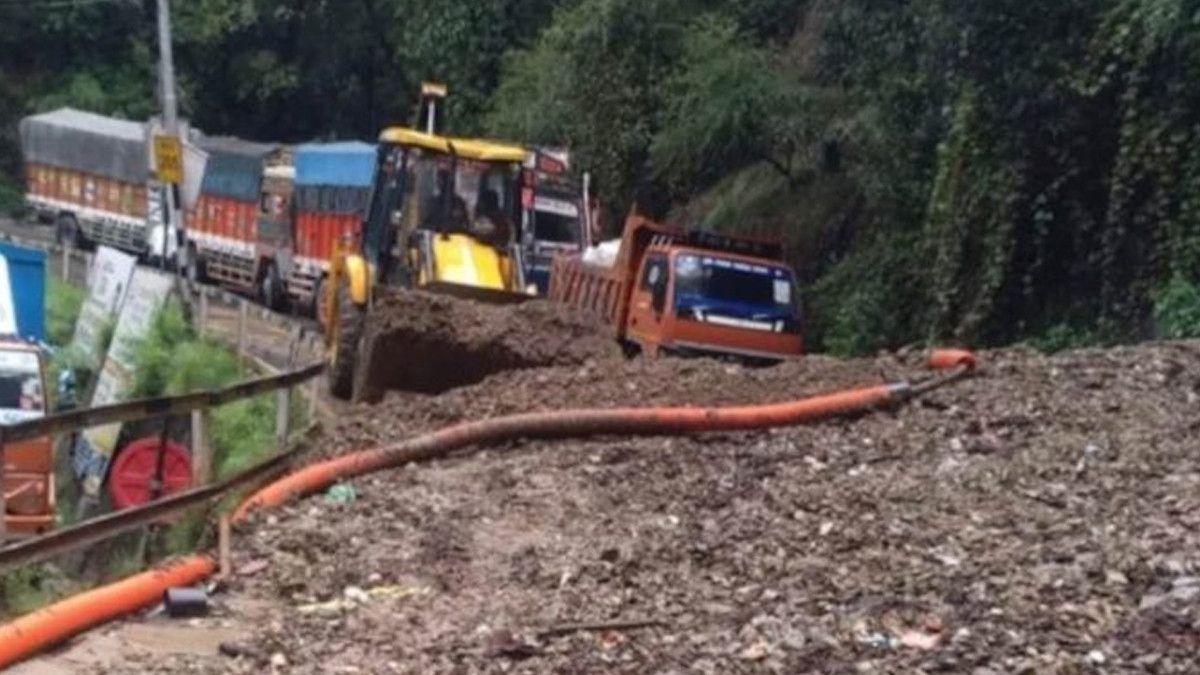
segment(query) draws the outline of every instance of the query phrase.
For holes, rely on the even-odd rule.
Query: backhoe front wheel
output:
[[[337,281],[336,296],[336,314],[333,318],[335,322],[330,348],[331,352],[331,360],[328,371],[329,392],[336,398],[348,401],[352,397],[355,370],[357,362],[359,342],[362,335],[366,309],[355,304],[351,298],[349,279],[343,276]]]

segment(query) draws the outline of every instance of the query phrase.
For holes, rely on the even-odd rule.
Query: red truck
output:
[[[638,216],[628,218],[617,251],[604,244],[581,253],[559,255],[552,265],[549,298],[597,315],[613,327],[616,337],[632,351],[652,356],[661,354],[732,356],[755,361],[778,361],[798,356],[803,352],[802,323],[794,273],[782,259],[782,248],[777,244],[702,232],[688,232]]]
[[[203,137],[198,144],[209,156],[198,203],[188,214],[187,239],[183,265],[189,277],[196,282],[210,279],[234,290],[255,294],[261,303],[272,309],[279,307],[284,296],[283,274],[277,260],[278,251],[290,247],[289,202],[291,198],[293,169],[289,149],[275,144],[257,143],[230,137]]]

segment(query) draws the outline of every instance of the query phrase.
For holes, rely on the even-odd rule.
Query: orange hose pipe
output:
[[[194,584],[210,576],[216,570],[216,564],[209,556],[195,555],[170,564],[162,568],[138,574],[115,583],[76,595],[19,618],[0,627],[0,668],[5,668],[88,629],[160,601],[167,588]]]
[[[340,480],[383,469],[440,457],[463,448],[525,438],[562,438],[601,435],[656,435],[756,429],[815,422],[898,403],[951,382],[976,367],[976,359],[969,351],[949,350],[935,353],[930,362],[932,367],[953,370],[949,375],[915,386],[905,382],[843,391],[785,403],[719,408],[592,409],[521,414],[460,424],[400,442],[327,460],[301,469],[261,489],[238,507],[232,521],[243,521],[252,510],[279,506],[293,498],[321,490]],[[69,598],[0,627],[0,668],[5,668],[90,628],[158,602],[168,588],[198,583],[216,571],[216,562],[206,555],[196,555],[148,572]]]
[[[913,395],[952,381],[977,367],[976,355],[966,350],[947,349],[933,351],[928,364],[934,369],[955,371],[940,381],[925,384],[918,391],[906,383],[875,386],[817,396],[790,402],[763,405],[719,408],[587,409],[522,414],[456,425],[388,446],[348,454],[305,467],[266,486],[242,503],[232,517],[234,524],[243,521],[252,510],[277,507],[296,497],[322,490],[339,481],[386,468],[433,459],[472,445],[486,445],[524,438],[560,438],[602,435],[656,435],[758,429],[809,423],[900,402]]]
[[[939,370],[948,370],[956,368],[964,368],[968,370],[974,370],[977,366],[977,357],[970,351],[959,349],[941,349],[933,352],[930,357],[929,364],[931,368]]]
[[[235,523],[244,519],[252,509],[277,507],[293,498],[321,490],[340,480],[403,464],[430,460],[469,446],[486,445],[517,439],[582,437],[600,435],[656,435],[758,429],[807,423],[868,410],[903,400],[909,385],[902,383],[875,386],[813,397],[792,402],[742,407],[708,408],[592,409],[529,413],[460,424],[390,445],[345,455],[305,467],[263,488],[240,506],[232,518]]]

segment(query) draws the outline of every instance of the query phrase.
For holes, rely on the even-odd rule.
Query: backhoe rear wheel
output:
[[[347,400],[352,399],[355,370],[357,363],[359,343],[362,335],[365,317],[365,309],[355,304],[351,297],[348,277],[342,276],[338,281],[336,292],[337,312],[331,346],[331,361],[328,371],[328,380],[331,395],[338,399]]]

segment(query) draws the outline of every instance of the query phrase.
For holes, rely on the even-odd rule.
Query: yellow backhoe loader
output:
[[[520,221],[519,174],[528,150],[519,146],[439,135],[437,129],[445,87],[426,84],[422,90],[421,116],[425,130],[397,127],[385,129],[380,135],[373,190],[359,240],[336,245],[324,289],[320,318],[325,327],[330,360],[328,374],[331,394],[345,400],[353,396],[355,371],[364,324],[378,287],[419,289],[492,303],[517,303],[533,296],[524,279],[517,229]]]

